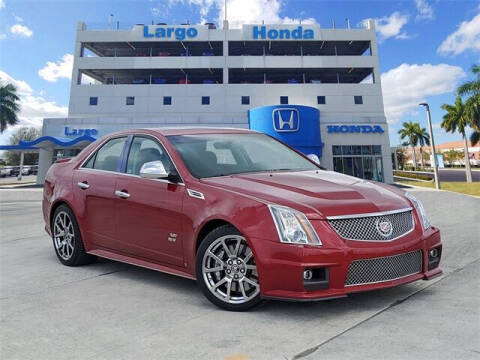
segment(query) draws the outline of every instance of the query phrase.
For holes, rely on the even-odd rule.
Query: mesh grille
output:
[[[329,223],[337,233],[341,237],[348,240],[369,241],[390,241],[400,237],[412,231],[414,226],[412,210],[410,209],[406,211],[375,216],[365,216],[338,218],[332,218],[328,219]]]
[[[349,267],[347,277],[345,282],[345,286],[365,284],[387,281],[396,279],[410,275],[420,273],[422,270],[422,254],[421,250],[398,255],[379,258],[356,260],[351,263]]]

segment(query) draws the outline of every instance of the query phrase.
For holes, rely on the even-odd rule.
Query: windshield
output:
[[[167,136],[169,140],[182,158],[192,175],[198,178],[204,178],[254,172],[317,170],[318,167],[283,144],[265,135],[248,133],[242,134],[236,133],[234,134],[208,134]]]

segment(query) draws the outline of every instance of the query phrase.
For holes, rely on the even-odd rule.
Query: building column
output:
[[[47,149],[40,149],[39,152],[39,161],[37,179],[36,183],[40,185],[44,183],[45,177],[48,170],[51,165],[52,165],[53,161],[53,149],[45,150]]]

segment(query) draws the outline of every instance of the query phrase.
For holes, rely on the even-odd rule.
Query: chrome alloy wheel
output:
[[[227,235],[219,238],[212,242],[204,254],[202,262],[202,273],[205,283],[212,294],[222,301],[232,304],[241,304],[246,302],[257,296],[260,290],[258,278],[257,268],[255,264],[253,254],[244,237],[239,235]]]
[[[72,221],[69,215],[65,212],[61,210],[56,216],[54,220],[54,231],[53,231],[55,247],[59,256],[64,260],[69,260],[72,256],[74,251],[75,241],[74,229]]]

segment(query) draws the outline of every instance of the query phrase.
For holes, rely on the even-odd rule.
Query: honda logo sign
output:
[[[297,109],[289,108],[279,108],[273,110],[272,114],[273,122],[273,127],[276,132],[295,132],[299,130],[299,123],[300,121],[299,112]]]

